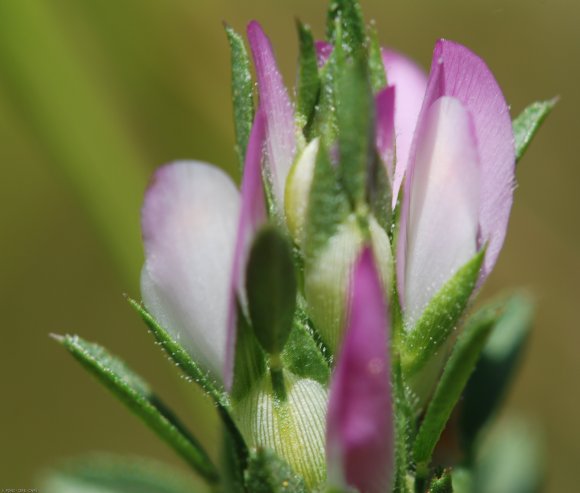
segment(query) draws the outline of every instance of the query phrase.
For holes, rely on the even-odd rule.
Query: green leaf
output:
[[[327,360],[322,351],[328,351],[316,341],[316,336],[306,315],[302,310],[297,310],[292,331],[282,354],[282,359],[284,366],[294,374],[299,377],[311,379],[316,381],[323,385],[328,383],[330,375],[330,368]]]
[[[184,460],[206,480],[213,483],[218,481],[218,473],[208,456],[199,443],[165,405],[152,392],[147,384],[136,374],[127,367],[124,362],[108,353],[104,348],[96,344],[87,342],[77,336],[66,335],[53,337],[86,369],[91,373],[111,392],[163,440],[175,450]]]
[[[357,58],[351,63],[346,64],[338,79],[337,102],[337,114],[339,153],[340,153],[339,172],[342,185],[347,192],[354,207],[362,205],[365,201],[367,178],[374,152],[374,101],[369,79],[368,68],[365,61],[361,58]]]
[[[557,98],[545,101],[535,102],[530,105],[517,117],[513,120],[513,126],[515,145],[516,163],[520,160],[526,151],[534,136],[546,118],[555,106],[559,98]]]
[[[184,374],[188,380],[195,381],[206,394],[213,400],[217,407],[218,413],[232,441],[239,456],[239,460],[244,461],[247,454],[247,447],[231,416],[230,398],[220,385],[209,378],[208,374],[201,369],[188,353],[155,319],[141,304],[131,298],[127,297],[129,303],[143,319],[156,341],[175,364]]]
[[[292,248],[286,236],[275,226],[267,225],[258,232],[254,240],[249,256],[246,273],[246,286],[249,314],[256,337],[266,352],[276,355],[281,353],[292,328],[296,306],[297,284],[294,269]]]
[[[304,254],[307,262],[315,260],[317,253],[325,246],[327,242],[337,231],[339,226],[346,218],[349,212],[349,206],[347,198],[338,183],[335,169],[332,165],[325,145],[321,142],[317,157],[309,198],[305,230]]]
[[[246,486],[248,491],[254,493],[307,493],[308,491],[302,478],[292,471],[289,465],[271,451],[261,448],[251,454],[248,468],[246,472]]]
[[[41,480],[41,491],[45,493],[193,493],[207,492],[207,488],[193,481],[178,470],[152,460],[139,458],[98,454],[69,461],[56,469],[49,471]]]
[[[236,142],[236,150],[239,160],[241,169],[243,169],[246,151],[254,116],[253,85],[249,57],[242,37],[229,26],[227,24],[225,28],[231,51],[231,65],[232,93]]]
[[[526,423],[516,419],[512,418],[501,423],[481,446],[474,474],[474,483],[473,493],[538,493],[543,490],[542,485],[544,474],[542,463],[541,443],[536,430]]]
[[[327,17],[327,39],[336,46],[340,38],[347,55],[352,55],[364,50],[366,39],[366,33],[364,21],[360,4],[358,0],[332,0],[329,6]],[[339,23],[343,34],[339,38],[336,27]]]
[[[372,22],[369,31],[368,61],[371,85],[375,94],[387,86],[387,81],[385,69],[381,52],[380,42],[379,44],[377,29],[375,24]]]
[[[462,437],[468,453],[473,451],[473,446],[478,433],[498,408],[513,378],[514,372],[518,365],[525,345],[528,339],[533,320],[533,304],[527,296],[521,295],[517,295],[499,303],[495,301],[494,306],[500,306],[503,312],[496,322],[491,335],[483,351],[477,366],[467,385],[464,395],[460,421]]]
[[[458,401],[473,370],[497,317],[497,310],[493,308],[480,311],[469,320],[464,328],[455,345],[443,372],[419,429],[413,448],[413,455],[415,460],[418,478],[426,476],[433,451],[445,427],[453,409]]]
[[[300,46],[299,57],[299,65],[297,91],[297,110],[302,128],[307,127],[312,120],[319,96],[321,84],[317,63],[316,51],[314,40],[310,27],[297,20],[297,26],[299,37]],[[305,135],[309,131],[305,128]]]
[[[402,361],[404,376],[408,378],[420,371],[435,354],[440,347],[446,342],[459,321],[466,307],[477,281],[486,250],[481,250],[454,275],[440,290],[432,299],[416,324],[410,331],[403,342],[402,353]]]

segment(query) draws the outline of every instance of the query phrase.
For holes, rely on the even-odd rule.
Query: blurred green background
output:
[[[140,201],[148,177],[156,166],[173,159],[189,157],[217,163],[239,179],[234,151],[229,82],[229,52],[222,26],[224,19],[241,32],[249,19],[258,18],[272,38],[285,78],[290,85],[295,80],[296,40],[293,17],[300,16],[322,36],[326,1],[145,0],[0,0],[0,184],[2,337],[0,341],[0,488],[32,487],[36,472],[64,457],[95,450],[135,453],[162,459],[180,466],[179,459],[79,368],[67,354],[47,337],[49,332],[75,332],[106,345],[146,376],[210,449],[216,450],[217,420],[206,421],[212,407],[183,381],[151,342],[150,336],[122,297],[123,292],[138,297],[138,274],[142,258],[138,225]],[[523,366],[508,402],[508,411],[525,415],[541,429],[545,440],[548,474],[546,491],[575,491],[580,444],[579,412],[580,346],[579,302],[580,180],[579,152],[580,3],[569,0],[404,1],[362,0],[367,19],[376,19],[382,43],[407,52],[428,69],[433,44],[438,36],[460,41],[481,55],[492,68],[515,115],[530,101],[560,95],[561,100],[518,169],[518,186],[509,235],[498,265],[485,290],[487,295],[515,286],[529,287],[538,300],[537,324]]]

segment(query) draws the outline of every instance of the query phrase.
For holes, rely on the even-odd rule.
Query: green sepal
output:
[[[513,126],[515,149],[516,162],[518,162],[523,156],[537,131],[555,106],[559,98],[554,98],[550,100],[535,102],[526,107],[513,121]]]
[[[45,493],[120,493],[138,492],[143,493],[204,493],[208,491],[205,486],[193,481],[178,470],[150,459],[100,454],[93,454],[86,457],[70,460],[49,471],[41,478],[41,491]]]
[[[327,385],[330,377],[330,368],[328,360],[323,353],[328,351],[325,347],[321,347],[317,340],[309,319],[303,311],[297,310],[292,330],[282,353],[282,360],[285,367],[298,377],[311,379],[316,381],[323,385]]]
[[[229,396],[219,384],[209,378],[208,374],[201,369],[188,353],[156,320],[141,304],[131,298],[127,297],[129,303],[141,317],[149,329],[156,341],[169,357],[184,374],[189,381],[195,381],[209,398],[213,400],[216,405],[218,413],[233,442],[240,461],[244,462],[247,455],[247,448],[243,439],[232,418]]]
[[[392,241],[393,220],[392,195],[392,187],[386,169],[377,153],[373,152],[373,160],[371,168],[371,177],[369,189],[369,204],[379,224],[385,231]]]
[[[296,22],[299,38],[299,61],[297,91],[297,111],[300,121],[300,125],[304,130],[306,136],[308,133],[308,127],[312,120],[317,102],[319,97],[321,84],[317,63],[316,49],[313,35],[310,27],[297,20]]]
[[[336,96],[337,109],[338,140],[340,157],[339,168],[339,175],[343,187],[347,192],[352,204],[355,209],[365,203],[367,184],[367,179],[374,153],[374,100],[370,83],[367,64],[365,58],[359,57],[346,64],[338,77],[338,84]]]
[[[185,461],[207,481],[213,483],[217,482],[219,478],[217,470],[202,447],[184,426],[150,389],[146,382],[126,366],[124,362],[113,356],[104,348],[96,344],[87,342],[77,336],[53,336],[83,367],[91,373],[114,395],[163,440],[177,452]]]
[[[253,82],[250,67],[250,60],[242,37],[229,26],[225,24],[225,28],[231,52],[231,67],[232,95],[236,144],[236,152],[238,156],[240,167],[243,170],[247,145],[249,138],[254,117]]]
[[[452,475],[450,470],[444,470],[440,475],[432,480],[429,489],[429,493],[453,493]]]
[[[281,353],[292,329],[296,307],[297,283],[294,267],[292,247],[286,236],[276,227],[272,225],[265,225],[256,235],[250,251],[246,272],[246,288],[249,313],[255,335],[263,348],[267,353],[276,355]]]
[[[327,242],[337,231],[339,226],[346,218],[349,212],[348,199],[339,184],[335,169],[331,163],[326,146],[322,141],[317,155],[313,179],[310,190],[305,229],[304,251],[306,263],[315,260],[317,253],[325,246]]]
[[[413,447],[413,453],[418,477],[426,477],[433,451],[447,423],[449,418],[465,387],[497,318],[497,309],[484,309],[475,314],[466,324],[453,349],[442,374],[418,431]]]
[[[358,0],[332,0],[329,6],[327,17],[327,39],[336,47],[339,43],[342,44],[347,55],[352,55],[364,50],[366,41],[366,32],[364,20],[361,7]],[[342,32],[341,36],[337,36],[337,24],[340,25]]]
[[[485,253],[485,249],[481,249],[474,257],[458,270],[454,276],[446,282],[436,295],[432,299],[415,325],[404,339],[402,347],[402,365],[404,374],[407,379],[419,372],[429,361],[447,340],[457,325],[466,307],[477,282]]]
[[[491,306],[498,306],[503,312],[496,322],[487,344],[484,348],[477,366],[466,387],[461,410],[460,425],[462,440],[469,457],[473,454],[476,436],[498,409],[512,380],[530,333],[532,325],[534,309],[532,301],[526,296],[520,294],[500,302],[496,302]]]
[[[246,487],[248,492],[257,493],[309,493],[303,479],[292,470],[290,466],[273,452],[266,449],[260,448],[250,454],[249,464],[245,474]]]
[[[376,25],[372,22],[368,31],[369,31],[368,62],[371,85],[375,95],[387,86],[387,79],[378,36]]]

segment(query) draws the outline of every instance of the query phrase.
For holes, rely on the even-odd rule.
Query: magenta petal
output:
[[[357,488],[360,493],[383,493],[389,490],[393,472],[393,417],[390,378],[390,362],[388,345],[389,317],[384,295],[370,248],[365,248],[355,266],[350,294],[350,308],[348,324],[335,371],[331,382],[327,420],[327,450],[328,476],[331,486],[342,488],[348,486]]]
[[[424,71],[412,60],[392,50],[383,49],[382,53],[388,84],[396,87],[395,100],[396,163],[395,175],[393,183],[393,206],[395,206],[401,184],[407,168],[410,150],[419,114],[427,85],[427,77]]]
[[[395,95],[396,91],[394,86],[389,86],[378,93],[376,97],[376,146],[383,163],[386,167],[390,181],[393,183],[394,174],[395,142],[394,115]]]
[[[233,374],[235,359],[235,346],[237,330],[237,299],[245,301],[245,268],[252,238],[257,230],[266,220],[266,211],[262,178],[261,164],[265,135],[265,118],[261,107],[256,114],[249,140],[245,161],[244,172],[241,189],[241,198],[240,213],[234,255],[228,316],[224,378],[226,388],[230,390],[233,383]]]
[[[333,45],[325,41],[316,41],[315,46],[317,57],[317,63],[319,68],[322,68],[326,63],[330,57],[333,50]]]
[[[291,102],[276,63],[271,44],[261,27],[255,20],[248,25],[247,32],[256,70],[260,100],[260,105],[263,109],[266,118],[267,152],[267,175],[272,185],[279,211],[283,215],[284,207],[285,184],[288,173],[293,163],[296,147],[295,127],[293,109]]]

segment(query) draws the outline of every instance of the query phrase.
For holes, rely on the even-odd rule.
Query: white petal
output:
[[[228,296],[239,209],[239,194],[231,179],[221,170],[205,163],[184,161],[170,164],[158,170],[146,195],[142,213],[142,227],[145,246],[146,261],[142,271],[141,284],[142,297],[148,310],[189,352],[194,359],[215,378],[221,380],[224,361]]]
[[[432,297],[452,275],[476,253],[477,245],[480,175],[473,125],[470,114],[458,99],[445,96],[435,101],[429,109],[418,145],[410,190],[410,207],[407,232],[407,248],[404,303],[406,324],[409,328],[413,326]]]

